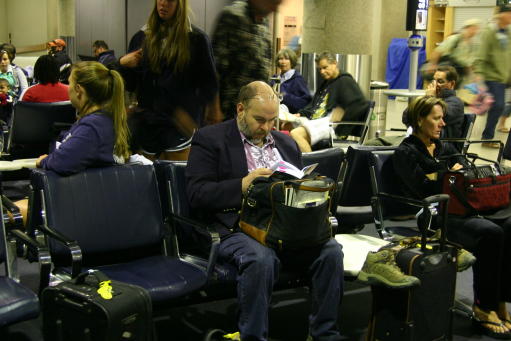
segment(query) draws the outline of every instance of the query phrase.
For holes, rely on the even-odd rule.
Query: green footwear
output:
[[[363,267],[358,276],[357,280],[370,284],[382,284],[391,288],[402,288],[420,285],[420,281],[417,277],[405,275],[396,264],[394,251],[389,249],[385,249],[375,252],[369,252]]]
[[[457,252],[457,271],[460,272],[464,271],[471,267],[475,262],[476,261],[476,257],[470,252],[462,248],[459,248]]]

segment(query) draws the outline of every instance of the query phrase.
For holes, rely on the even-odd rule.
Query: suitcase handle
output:
[[[97,281],[98,287],[101,282],[109,281],[111,279],[102,272],[98,270],[89,270],[86,272],[84,272],[80,274],[75,278],[74,283],[77,284],[82,284],[85,282],[86,278],[91,277],[95,278]]]

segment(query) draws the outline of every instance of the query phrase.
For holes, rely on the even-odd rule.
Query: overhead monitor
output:
[[[428,12],[429,0],[407,0],[406,30],[411,31],[423,31],[427,30]]]

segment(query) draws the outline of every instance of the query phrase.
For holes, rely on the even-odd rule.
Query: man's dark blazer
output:
[[[219,223],[225,227],[230,229],[234,228],[238,220],[242,199],[242,191],[241,186],[242,178],[248,174],[247,159],[236,120],[234,119],[218,124],[204,127],[198,130],[193,137],[191,149],[186,170],[187,194],[193,211],[199,218],[207,223]],[[295,141],[288,136],[279,132],[273,131],[271,133],[275,141],[276,147],[283,159],[301,169],[302,165],[301,154]],[[225,234],[227,230],[221,229],[220,233]]]

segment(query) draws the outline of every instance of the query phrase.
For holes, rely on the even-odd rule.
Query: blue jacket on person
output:
[[[63,137],[54,150],[46,158],[42,160],[40,166],[42,168],[54,171],[62,175],[71,175],[82,171],[88,168],[109,166],[115,164],[114,153],[115,135],[113,121],[109,113],[100,111],[96,111],[81,118],[70,128],[70,130],[62,135]]]
[[[98,62],[108,67],[108,66],[117,62],[117,59],[113,50],[106,50],[108,51],[101,52],[98,56]]]
[[[296,113],[310,102],[312,97],[305,81],[301,74],[296,70],[293,75],[287,80],[281,83],[280,90],[283,95],[282,103],[288,107],[290,113]]]
[[[286,105],[291,113],[296,113],[310,102],[312,97],[305,81],[301,74],[295,71],[291,78],[285,81],[281,85],[281,91],[284,95],[282,103]]]

